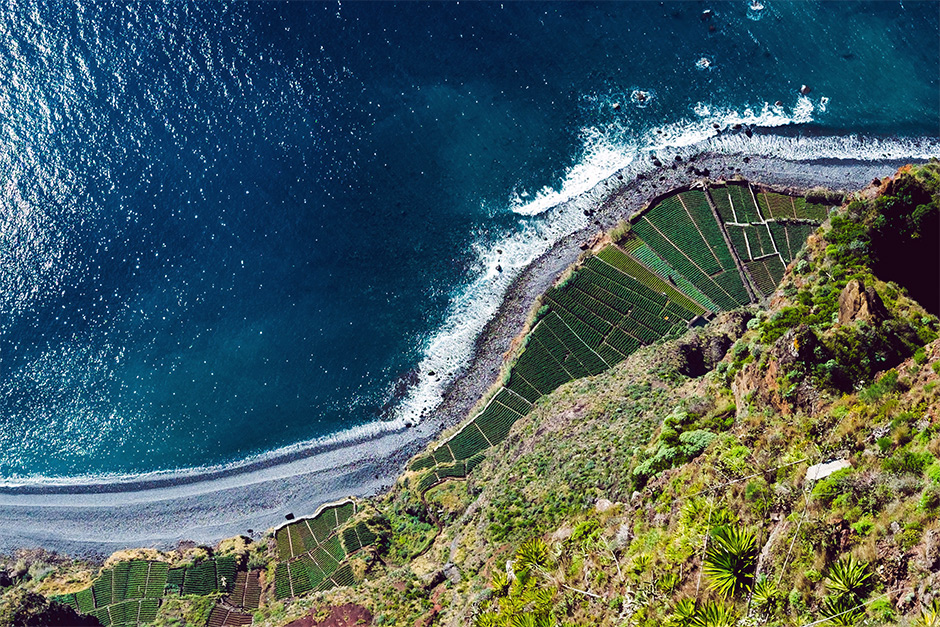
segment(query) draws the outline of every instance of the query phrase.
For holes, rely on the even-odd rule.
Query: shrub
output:
[[[940,483],[940,461],[935,461],[925,468],[925,472],[926,476],[932,481],[936,483]]]
[[[679,435],[680,449],[687,457],[691,459],[696,457],[702,453],[717,437],[717,435],[707,430],[698,429],[693,431],[684,432]]]
[[[846,488],[847,480],[853,472],[851,468],[840,470],[817,482],[812,491],[813,498],[820,501],[825,505],[830,505],[834,499],[844,492]]]
[[[868,612],[877,622],[882,624],[893,623],[896,619],[894,608],[890,601],[886,598],[880,598],[872,602],[868,607]]]
[[[940,507],[940,492],[936,487],[932,486],[925,489],[920,498],[919,507],[921,510],[930,512]]]
[[[855,523],[851,525],[853,530],[860,536],[865,536],[870,533],[874,526],[874,521],[870,515],[865,515]]]
[[[932,455],[926,452],[920,453],[908,450],[896,453],[882,462],[882,467],[885,471],[899,474],[904,473],[921,474],[934,459]]]

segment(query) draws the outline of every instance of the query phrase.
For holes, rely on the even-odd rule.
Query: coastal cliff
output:
[[[332,525],[319,532],[319,515],[304,523],[308,532],[274,531],[260,541],[233,539],[213,549],[183,546],[179,551],[116,555],[101,569],[40,552],[25,553],[4,563],[2,624],[75,624],[68,598],[109,576],[128,560],[179,570],[181,587],[147,622],[157,625],[235,624],[240,615],[257,625],[280,626],[307,616],[307,625],[342,625],[339,608],[357,608],[355,618],[377,625],[710,625],[753,624],[800,625],[827,618],[834,624],[928,622],[939,618],[940,510],[940,328],[929,285],[936,286],[940,201],[940,165],[907,168],[851,197],[793,253],[782,279],[764,301],[708,315],[711,320],[637,349],[611,368],[564,382],[533,399],[497,443],[462,460],[433,457],[456,433],[451,429],[416,460],[432,456],[434,466],[414,462],[387,494],[331,509]],[[328,590],[294,594],[305,582],[292,568],[320,546],[338,546],[345,562],[326,578]],[[229,561],[238,573],[256,573],[260,596],[253,609],[247,600],[248,575],[241,598],[221,576]],[[211,563],[215,584],[186,590],[187,575]],[[463,473],[441,474],[464,462]],[[114,596],[94,606],[112,608]],[[431,467],[436,480],[422,484]],[[52,605],[31,593],[58,599]]]

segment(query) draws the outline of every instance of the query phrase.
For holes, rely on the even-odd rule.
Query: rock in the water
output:
[[[888,314],[881,299],[873,288],[866,288],[862,280],[852,279],[842,291],[839,298],[839,311],[838,320],[839,324],[847,324],[857,320],[872,321],[877,321],[887,318]]]
[[[801,86],[800,90],[800,94],[803,95],[808,95],[812,90],[813,89],[805,84]]]

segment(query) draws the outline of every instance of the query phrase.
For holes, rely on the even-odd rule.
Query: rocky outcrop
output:
[[[875,290],[870,287],[866,288],[864,282],[853,278],[842,291],[839,298],[839,309],[838,320],[839,324],[847,324],[859,320],[870,322],[878,322],[888,317],[888,313],[881,299]]]
[[[794,329],[790,329],[773,344],[765,361],[758,359],[747,364],[737,373],[731,387],[735,397],[739,412],[747,413],[748,398],[771,406],[783,415],[790,415],[799,410],[814,414],[820,405],[820,393],[810,379],[804,379],[795,383],[785,389],[781,389],[781,376],[799,363],[808,364],[814,363],[822,347],[815,333],[804,325]]]
[[[744,310],[724,313],[712,324],[696,333],[679,340],[669,351],[666,357],[669,364],[682,375],[693,377],[699,377],[712,370],[723,358],[734,342],[745,333],[747,321],[754,316]]]

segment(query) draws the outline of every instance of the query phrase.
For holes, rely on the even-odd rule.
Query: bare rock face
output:
[[[927,531],[924,535],[924,546],[923,565],[927,571],[935,571],[940,564],[940,530],[934,529]]]
[[[667,362],[681,374],[692,377],[699,377],[712,370],[721,360],[736,340],[745,333],[747,322],[754,316],[748,312],[735,311],[723,313],[707,328],[684,338],[676,343],[666,356]]]
[[[790,329],[774,343],[770,350],[764,365],[757,361],[746,364],[736,375],[731,387],[738,408],[739,416],[746,415],[748,403],[747,398],[751,397],[773,407],[783,415],[790,415],[800,409],[812,414],[819,410],[820,398],[819,391],[809,379],[805,379],[797,384],[791,389],[781,389],[779,381],[782,372],[789,370],[796,362],[812,363],[820,343],[814,332],[804,325],[794,329]]]
[[[847,324],[857,320],[863,320],[867,322],[876,322],[887,318],[887,312],[882,301],[875,290],[871,287],[867,288],[861,280],[853,279],[846,286],[841,293],[839,299],[839,315],[838,320],[839,324]]]

